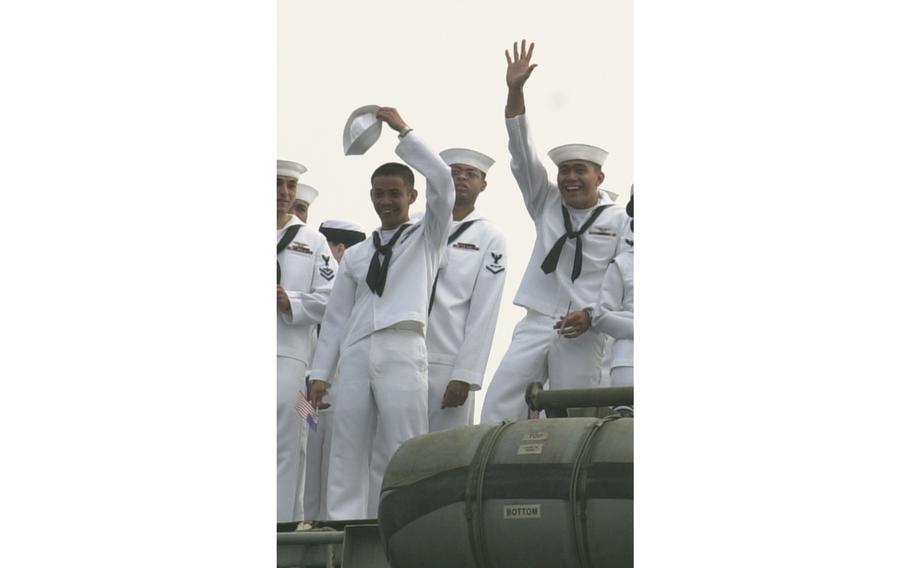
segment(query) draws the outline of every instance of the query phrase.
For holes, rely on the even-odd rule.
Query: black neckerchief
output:
[[[571,278],[573,283],[581,272],[583,259],[582,252],[582,239],[578,238],[590,227],[604,209],[605,209],[613,204],[605,204],[597,207],[591,214],[581,227],[576,232],[572,228],[569,213],[565,205],[562,205],[562,212],[566,233],[558,239],[547,255],[542,264],[541,268],[545,274],[549,274],[556,270],[562,249],[568,238],[577,239],[575,254]]]
[[[392,254],[392,248],[403,232],[411,224],[403,224],[396,232],[386,245],[382,245],[379,231],[374,231],[372,237],[375,250],[372,258],[366,278],[366,282],[371,291],[381,297],[385,286],[389,264]],[[379,255],[384,256],[380,265]]]

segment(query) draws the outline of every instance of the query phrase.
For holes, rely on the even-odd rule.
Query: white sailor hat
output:
[[[453,148],[442,151],[439,155],[447,165],[462,164],[475,168],[486,174],[495,161],[488,156],[476,151],[464,148]]]
[[[344,220],[334,219],[327,220],[320,224],[320,231],[323,229],[332,229],[352,231],[365,234],[364,229],[359,225],[353,222]]]
[[[312,204],[318,196],[319,192],[314,187],[304,184],[297,183],[295,200],[302,200],[309,204]]]
[[[327,220],[321,223],[318,230],[330,241],[336,243],[340,242],[350,246],[366,239],[366,234],[362,227],[355,223],[349,221],[333,219],[334,220]]]
[[[291,161],[278,159],[277,162],[277,175],[291,177],[297,179],[301,175],[307,171],[307,168],[303,165],[299,163]]]
[[[585,144],[566,144],[549,150],[548,155],[557,166],[568,160],[583,160],[592,162],[602,167],[608,155],[607,151],[597,147]]]
[[[345,124],[343,135],[343,146],[345,155],[362,155],[379,139],[381,131],[382,121],[375,116],[380,107],[376,105],[367,105],[354,110]]]

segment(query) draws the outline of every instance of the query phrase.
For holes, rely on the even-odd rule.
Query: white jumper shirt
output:
[[[413,321],[425,333],[429,293],[442,256],[451,227],[455,190],[449,166],[412,131],[396,146],[396,154],[427,179],[427,204],[424,218],[406,229],[394,246],[383,296],[376,295],[367,286],[366,277],[375,248],[370,237],[346,251],[325,314],[310,375],[311,379],[327,381],[334,376],[340,354],[345,348],[375,332],[405,321]]]
[[[617,256],[608,268],[603,280],[600,297],[592,315],[592,328],[616,339],[612,352],[610,367],[633,366],[634,313],[634,276],[633,267],[634,261],[633,250],[626,250]]]
[[[288,223],[277,231],[277,242],[291,226],[302,225],[293,239],[283,251],[276,256],[281,269],[281,284],[288,296],[290,305],[290,315],[279,310],[277,320],[277,356],[295,358],[309,366],[316,343],[316,326],[322,320],[334,281],[338,266],[323,235],[307,226],[298,218],[292,215]]]
[[[457,239],[447,246],[445,264],[440,270],[435,299],[427,330],[427,346],[429,362],[453,366],[450,380],[459,380],[469,383],[471,390],[479,390],[482,386],[496,325],[505,281],[506,263],[505,240],[501,231],[477,213],[473,212],[462,220],[453,222],[450,235],[463,224],[474,221]]]
[[[551,317],[564,316],[570,304],[573,310],[594,306],[599,294],[606,267],[618,252],[629,221],[625,211],[614,203],[605,191],[599,191],[597,205],[610,204],[583,235],[583,263],[580,275],[573,283],[571,276],[577,239],[568,239],[564,246],[555,272],[546,275],[540,267],[556,241],[566,233],[562,212],[563,201],[557,185],[549,181],[546,169],[538,158],[530,136],[526,114],[506,119],[512,172],[521,191],[525,205],[536,227],[536,238],[532,254],[513,303]],[[567,206],[572,221],[573,229],[577,230],[594,209],[578,210]]]

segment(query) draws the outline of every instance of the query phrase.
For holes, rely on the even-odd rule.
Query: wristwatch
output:
[[[400,132],[398,135],[398,139],[402,139],[414,129],[408,126],[405,126]]]
[[[591,307],[586,307],[582,309],[585,313],[586,317],[587,328],[590,329],[592,325],[593,312],[593,308]]]

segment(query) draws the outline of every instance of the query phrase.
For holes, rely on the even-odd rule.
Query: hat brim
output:
[[[376,118],[376,113],[380,107],[376,105],[366,105],[355,110],[349,117],[345,125],[343,135],[343,146],[345,155],[362,155],[380,138],[382,122]]]

